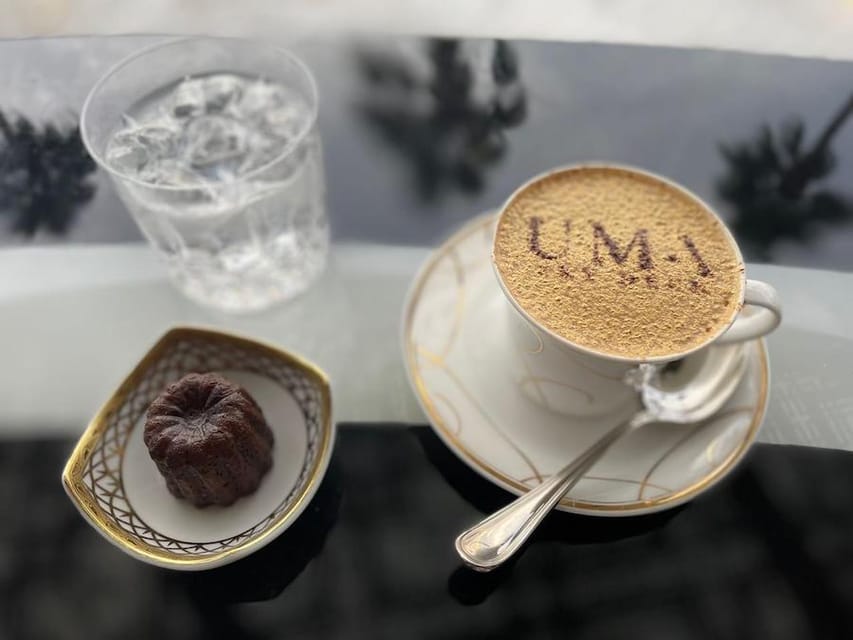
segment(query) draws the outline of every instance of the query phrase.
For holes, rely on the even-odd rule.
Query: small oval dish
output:
[[[141,360],[90,422],[67,462],[62,477],[64,489],[84,517],[109,541],[134,558],[162,567],[181,570],[208,569],[233,562],[266,545],[288,528],[305,508],[320,485],[330,459],[334,438],[329,380],[319,368],[297,356],[258,341],[214,330],[180,327],[168,331]],[[208,507],[200,509],[171,496],[141,437],[148,405],[166,386],[191,372],[216,372],[243,386],[259,404],[274,435],[273,466],[254,493],[227,507]]]

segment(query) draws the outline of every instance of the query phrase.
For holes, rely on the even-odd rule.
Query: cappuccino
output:
[[[605,355],[634,359],[675,357],[706,344],[731,324],[743,300],[743,265],[731,237],[717,217],[689,193],[650,175],[622,168],[589,166],[564,169],[532,182],[515,193],[499,215],[492,258],[509,295],[532,319],[575,345]]]

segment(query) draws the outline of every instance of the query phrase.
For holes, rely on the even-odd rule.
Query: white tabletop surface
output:
[[[332,380],[336,421],[425,423],[405,377],[400,350],[399,323],[405,292],[430,249],[356,244],[334,246],[328,271],[309,293],[272,311],[255,316],[227,316],[197,307],[173,289],[151,250],[143,244],[116,245],[7,249],[0,253],[0,317],[4,331],[0,332],[0,428],[6,436],[51,433],[73,435],[82,432],[89,418],[157,338],[175,323],[215,326],[269,340],[312,359],[327,371]],[[751,264],[747,275],[774,283],[785,303],[784,325],[768,339],[771,365],[771,401],[760,440],[775,443],[809,445],[853,450],[853,331],[849,325],[853,314],[853,274]]]

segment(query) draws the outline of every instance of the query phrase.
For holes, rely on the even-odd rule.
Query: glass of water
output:
[[[259,42],[213,38],[190,38],[150,47],[122,61],[106,74],[90,92],[81,115],[81,135],[91,155],[111,175],[120,196],[148,240],[164,258],[174,282],[187,296],[206,305],[233,312],[259,310],[303,292],[323,270],[330,242],[324,199],[324,179],[321,146],[317,128],[317,92],[313,76],[301,61],[283,49]]]

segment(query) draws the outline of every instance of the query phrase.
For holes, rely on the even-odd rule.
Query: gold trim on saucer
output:
[[[638,491],[638,500],[642,500],[647,487],[654,486],[648,481],[654,473],[665,461],[668,457],[690,439],[698,433],[701,429],[709,424],[739,413],[751,413],[754,411],[753,407],[731,407],[733,408],[723,410],[711,418],[703,422],[698,423],[689,428],[684,435],[668,448],[664,452],[647,471],[643,478]],[[708,449],[712,449],[716,444],[715,440],[709,445]],[[713,465],[713,460],[708,458],[709,465]]]
[[[511,477],[484,460],[461,439],[465,425],[446,425],[422,377],[419,357],[425,354],[424,346],[416,344],[413,333],[414,313],[420,302],[425,284],[438,264],[450,255],[455,255],[457,245],[476,233],[484,230],[487,243],[491,238],[489,231],[496,221],[496,214],[490,213],[476,218],[467,223],[430,256],[416,277],[404,311],[403,322],[404,355],[411,382],[416,394],[435,431],[474,469],[484,476],[519,493],[525,493],[531,486],[523,480]],[[653,472],[670,455],[693,435],[692,430],[664,453],[641,481],[599,477],[595,479],[617,482],[629,482],[638,486],[637,500],[612,503],[577,500],[566,497],[558,504],[569,510],[599,513],[603,515],[647,510],[683,502],[702,492],[730,471],[746,452],[756,437],[764,416],[767,404],[769,372],[766,348],[763,340],[757,340],[760,365],[760,384],[755,407],[739,407],[735,410],[752,412],[750,424],[737,446],[719,464],[697,481],[679,490],[666,490],[665,494],[650,498],[642,497],[646,488],[660,488],[649,482]],[[474,402],[473,406],[496,431],[525,461],[532,470],[536,479],[540,482],[543,475],[517,444],[491,420],[479,403]],[[440,367],[467,398],[474,396],[448,366],[444,357],[436,358],[426,358],[431,367]],[[459,324],[461,317],[458,301],[465,297],[458,297],[453,322]],[[460,327],[453,326],[450,334],[454,339],[459,333]],[[444,354],[448,353],[452,344],[445,346]],[[443,396],[442,402],[449,405],[449,400]]]
[[[327,376],[313,364],[272,345],[216,330],[179,326],[169,331],[149,350],[89,423],[67,462],[62,475],[62,482],[70,498],[95,528],[111,542],[130,554],[159,566],[182,569],[199,569],[224,564],[227,559],[244,555],[249,549],[262,546],[279,534],[306,505],[321,481],[330,456],[334,431],[331,414],[331,389]],[[302,411],[308,428],[308,447],[303,467],[293,489],[270,514],[245,531],[222,540],[200,542],[179,540],[156,531],[141,518],[127,498],[122,473],[126,443],[152,400],[171,381],[189,371],[211,371],[220,369],[240,369],[267,376],[292,395]]]
[[[502,439],[518,454],[531,470],[536,478],[541,482],[542,478],[541,474],[527,454],[519,447],[510,438],[487,413],[472,393],[463,384],[454,371],[447,366],[443,358],[433,355],[423,347],[419,347],[418,354],[429,362],[431,366],[441,369],[453,382],[489,424],[498,436]],[[463,425],[460,420],[456,434],[461,435]],[[453,429],[444,426],[448,433],[453,433]],[[445,403],[450,405],[449,399],[445,398]],[[432,402],[433,411],[438,414]]]

